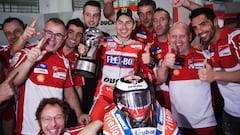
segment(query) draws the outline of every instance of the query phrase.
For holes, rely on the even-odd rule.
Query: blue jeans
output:
[[[225,135],[240,135],[240,118],[239,118],[232,116],[224,111],[223,112],[222,116],[223,120],[223,124],[222,127],[223,125],[223,130]]]

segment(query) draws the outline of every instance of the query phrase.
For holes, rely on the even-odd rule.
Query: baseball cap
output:
[[[125,7],[120,9],[117,11],[117,16],[116,21],[121,15],[125,15],[129,17],[133,20],[134,20],[132,14],[132,10],[128,8]]]

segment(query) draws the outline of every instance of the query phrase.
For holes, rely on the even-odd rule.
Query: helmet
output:
[[[144,122],[149,115],[149,111],[151,110],[151,99],[150,90],[146,81],[140,77],[135,75],[130,75],[122,78],[118,80],[115,87],[113,92],[114,100],[115,103],[118,108],[118,109],[122,111],[124,115],[130,119],[130,123],[134,123],[133,127],[139,127],[139,124]]]
[[[83,35],[83,43],[85,43],[85,45],[89,46],[87,47],[95,46],[99,45],[99,43],[101,39],[103,36],[103,34],[101,30],[97,28],[93,27],[88,27],[90,28],[86,29]]]

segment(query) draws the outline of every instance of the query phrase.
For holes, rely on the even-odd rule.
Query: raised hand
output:
[[[81,55],[86,55],[87,51],[88,51],[88,47],[85,45],[81,43],[78,45],[78,53]]]
[[[198,75],[200,80],[204,81],[211,82],[215,81],[214,76],[214,72],[212,67],[207,61],[207,59],[204,60],[205,67],[201,69],[198,70]]]
[[[0,84],[0,103],[4,101],[5,100],[9,99],[10,98],[15,94],[13,81],[18,74],[18,72],[16,72],[14,73],[9,75],[4,82]]]
[[[171,5],[175,8],[179,7],[183,7],[186,8],[191,11],[197,8],[201,7],[203,6],[190,0],[170,0]]]
[[[142,54],[142,60],[144,64],[150,64],[152,59],[151,57],[150,48],[147,44],[144,49],[145,52]]]
[[[83,114],[79,116],[78,119],[78,123],[81,125],[86,125],[90,123],[91,122],[91,118],[90,115],[86,114]]]
[[[25,28],[24,33],[22,34],[20,38],[22,38],[22,40],[26,41],[39,35],[40,35],[40,32],[37,32],[36,28],[35,27],[38,21],[38,18],[35,18],[31,24]]]
[[[105,4],[114,2],[115,1],[117,0],[104,0],[104,2]]]
[[[189,4],[189,1],[187,0],[170,0],[171,5],[174,7],[179,7]]]
[[[98,131],[102,128],[103,124],[103,122],[99,120],[95,120],[97,121],[94,121],[89,124],[85,127],[84,128],[80,133],[77,134],[79,135],[96,135]]]
[[[168,51],[168,53],[166,54],[162,63],[162,66],[165,67],[169,68],[173,68],[175,63],[176,58],[176,54],[172,53],[172,48],[169,44]]]
[[[34,63],[42,59],[43,57],[47,52],[48,51],[44,50],[44,46],[47,40],[48,39],[43,38],[39,41],[38,45],[32,48],[27,55],[27,60],[32,63]]]

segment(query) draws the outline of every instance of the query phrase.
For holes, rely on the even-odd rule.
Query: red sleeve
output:
[[[74,75],[74,81],[76,86],[83,86],[84,84],[83,78],[84,79],[81,75],[80,75]]]
[[[144,78],[145,78],[151,82],[155,82],[156,81],[156,77],[152,68],[148,67],[147,65],[143,63],[142,59],[142,55],[145,51],[144,50],[145,45],[143,45],[143,49],[139,52],[138,57],[139,63],[144,76]]]

